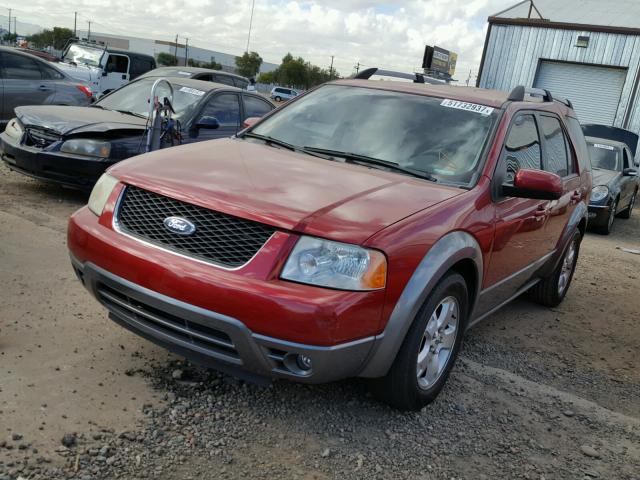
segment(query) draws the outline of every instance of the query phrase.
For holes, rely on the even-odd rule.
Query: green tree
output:
[[[169,53],[164,52],[160,52],[157,56],[157,61],[159,65],[168,66],[177,66],[177,60],[176,56]]]
[[[13,33],[8,33],[8,32],[3,35],[2,40],[6,42],[15,43],[17,38],[17,34]]]
[[[236,56],[235,61],[237,69],[238,74],[242,75],[246,77],[255,77],[259,71],[260,67],[263,62],[263,60],[258,53],[253,51],[249,53],[245,52],[242,56]]]
[[[323,69],[306,61],[302,57],[294,58],[289,52],[282,60],[281,65],[274,71],[262,73],[259,78],[259,82],[307,89],[328,81],[334,79],[339,78],[335,71],[331,72],[327,69]]]
[[[37,48],[43,48],[52,47],[57,50],[63,50],[69,39],[73,38],[73,32],[71,29],[63,27],[55,27],[51,30],[47,29],[27,37],[27,41]]]

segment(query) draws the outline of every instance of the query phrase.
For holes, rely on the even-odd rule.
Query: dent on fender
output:
[[[476,269],[476,285],[482,285],[483,260],[482,251],[478,242],[471,234],[463,231],[454,231],[443,236],[430,249],[420,262],[405,287],[393,310],[383,333],[379,335],[367,366],[359,375],[365,377],[377,377],[385,375],[392,363],[410,326],[429,293],[448,270],[459,261],[468,259],[474,262]],[[473,312],[477,298],[476,294],[469,314]]]

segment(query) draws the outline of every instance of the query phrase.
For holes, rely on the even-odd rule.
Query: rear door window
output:
[[[243,79],[235,78],[233,78],[233,79],[235,86],[243,90],[247,88],[249,84],[249,82]]]
[[[233,79],[226,75],[214,74],[213,77],[213,82],[220,83],[225,85],[234,86]]]
[[[534,114],[518,114],[513,122],[503,148],[503,166],[506,170],[504,173],[504,183],[508,185],[513,185],[516,173],[521,169],[542,169],[541,158],[541,146],[535,119]]]
[[[2,52],[2,78],[12,80],[12,79],[21,80],[42,80],[43,76],[41,71],[36,61],[28,57],[6,52]]]
[[[569,173],[569,160],[567,154],[567,146],[563,130],[560,123],[559,119],[544,114],[539,117],[541,131],[545,141],[544,169],[561,177],[566,177]]]

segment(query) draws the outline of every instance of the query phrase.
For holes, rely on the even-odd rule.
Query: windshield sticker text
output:
[[[494,108],[472,103],[453,100],[450,99],[446,99],[441,102],[441,106],[463,110],[478,113],[486,116],[491,114],[494,110]]]
[[[193,95],[198,96],[203,96],[205,92],[203,91],[192,88],[186,87],[181,87],[179,90],[179,91]]]
[[[613,151],[614,149],[615,148],[609,145],[599,144],[593,144],[593,146],[597,148],[609,150]]]

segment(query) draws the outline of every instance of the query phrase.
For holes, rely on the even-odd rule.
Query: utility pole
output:
[[[359,61],[355,67],[356,71],[356,76],[359,72],[360,64]]]
[[[331,62],[329,76],[329,80],[332,80],[333,74],[333,69],[334,57],[332,54],[331,58]]]
[[[90,41],[91,27],[91,22],[89,19],[88,24],[88,29],[87,40]]]
[[[12,10],[13,9],[9,8],[8,27],[8,33],[10,37],[11,31],[11,18]]]
[[[188,51],[189,43],[188,45],[189,39],[187,36],[185,43],[185,66],[188,66]]]
[[[472,71],[470,68],[468,77],[466,81],[466,86],[469,86],[470,81],[472,73]]]
[[[178,63],[178,34],[176,34],[175,41],[175,50],[176,66]]]
[[[252,5],[251,9],[250,22],[248,34],[247,43],[245,52],[248,53],[248,52],[250,41],[252,27],[252,23],[254,10],[255,4],[255,0],[252,0]]]
[[[74,37],[77,37],[77,12],[78,11],[74,12]]]
[[[15,39],[14,44],[17,45],[17,17],[15,16],[13,17],[14,21],[14,31]]]

